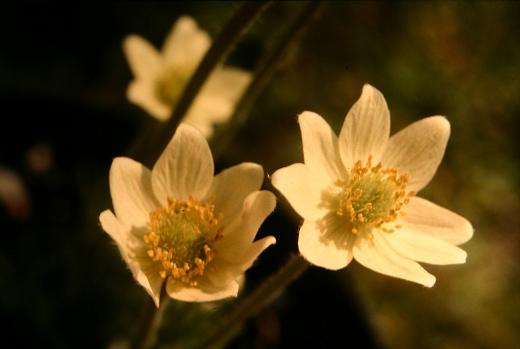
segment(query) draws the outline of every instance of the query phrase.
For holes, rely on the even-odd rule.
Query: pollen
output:
[[[147,256],[159,265],[159,274],[162,279],[170,278],[191,286],[197,286],[197,277],[202,276],[207,269],[208,264],[214,259],[215,252],[211,245],[221,236],[218,226],[219,219],[214,212],[214,205],[197,201],[190,197],[188,200],[177,200],[169,197],[165,206],[149,213],[149,230],[143,237]]]
[[[365,164],[358,160],[350,170],[345,180],[340,180],[335,183],[337,193],[336,197],[335,214],[350,222],[352,234],[357,234],[364,232],[369,233],[372,228],[376,228],[385,233],[391,233],[400,227],[389,223],[394,223],[398,216],[403,214],[402,209],[416,193],[412,191],[406,191],[408,180],[408,175],[399,173],[397,169],[390,167],[384,167],[379,163],[373,167],[371,155]]]

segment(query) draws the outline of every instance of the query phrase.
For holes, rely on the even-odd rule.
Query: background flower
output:
[[[128,88],[127,94],[130,101],[142,107],[152,116],[162,121],[168,120],[186,85],[211,44],[211,39],[207,33],[198,28],[197,24],[191,17],[183,16],[176,21],[166,39],[161,52],[157,51],[149,42],[137,35],[129,35],[124,42],[124,50],[135,78]],[[227,66],[219,66],[212,73],[198,95],[184,120],[200,129],[206,137],[212,136],[213,124],[225,122],[231,115],[235,104],[241,96],[251,79],[250,73],[238,68]]]

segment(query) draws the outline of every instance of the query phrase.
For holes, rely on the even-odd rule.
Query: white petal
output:
[[[182,16],[175,23],[165,41],[162,50],[166,61],[170,64],[176,64],[189,69],[195,69],[211,44],[211,40],[206,32],[199,29],[196,22],[190,17]]]
[[[299,123],[301,131],[305,165],[312,171],[321,176],[327,176],[331,182],[340,178],[344,177],[345,171],[340,159],[338,141],[337,136],[324,119],[316,113],[306,111],[299,115]]]
[[[157,306],[159,303],[159,293],[157,292],[157,284],[153,289],[148,278],[142,270],[140,265],[135,257],[135,254],[132,250],[132,245],[136,244],[131,241],[132,236],[127,227],[117,220],[117,218],[108,210],[106,210],[101,213],[99,218],[103,229],[106,232],[113,238],[117,245],[123,259],[126,263],[138,283],[143,286],[153,299]]]
[[[160,201],[164,202],[167,196],[185,201],[190,196],[199,200],[203,198],[212,184],[214,168],[212,155],[207,142],[203,135],[198,130],[191,126],[181,123],[176,131],[174,136],[161,155],[152,170],[152,183],[154,192]]]
[[[394,277],[412,281],[423,285],[427,287],[432,287],[435,282],[435,277],[422,268],[418,263],[397,254],[380,235],[381,233],[373,231],[373,239],[369,239],[362,237],[357,238],[353,248],[354,257],[358,262],[368,268],[380,273]]]
[[[238,293],[239,287],[238,283],[235,281],[230,282],[224,287],[216,287],[207,282],[202,282],[196,287],[186,287],[177,283],[173,280],[169,279],[166,289],[170,297],[181,301],[200,302],[214,301],[230,297],[236,297]]]
[[[276,203],[276,199],[274,195],[267,191],[257,191],[250,194],[244,201],[241,214],[222,232],[223,237],[215,243],[215,248],[218,256],[230,262],[239,263],[243,261],[252,242],[261,225],[268,215],[274,210]]]
[[[252,78],[252,74],[244,70],[232,67],[220,66],[211,74],[201,90],[201,95],[212,98],[221,99],[232,105],[234,105],[242,95]],[[223,117],[217,121],[225,121],[225,117]]]
[[[405,173],[409,173],[410,177],[408,184],[409,190],[418,191],[427,185],[434,175],[443,157],[450,133],[450,125],[446,118],[439,116],[433,116],[418,121],[408,126],[391,137],[388,143],[382,159],[383,166],[394,167]]]
[[[159,53],[149,42],[137,35],[130,35],[125,38],[123,45],[123,49],[125,53],[132,71],[137,78],[148,79],[154,79],[161,70],[162,68],[162,59]]]
[[[264,172],[260,165],[253,163],[243,163],[224,170],[214,177],[212,185],[207,195],[207,200],[214,203],[215,207],[215,212],[222,215],[220,226],[226,227],[233,219],[241,213],[245,198],[251,193],[260,189],[264,178]]]
[[[465,251],[453,245],[442,240],[431,237],[406,227],[403,227],[390,234],[381,234],[391,247],[399,254],[409,259],[425,263],[441,265],[465,263],[467,255]]]
[[[371,154],[373,163],[378,163],[389,137],[390,127],[390,114],[384,96],[375,88],[367,84],[364,84],[361,96],[348,113],[346,117],[340,133],[339,140],[340,153],[345,167],[350,168],[357,161],[365,163]]]
[[[156,81],[140,80],[134,80],[129,86],[127,92],[127,97],[129,101],[141,107],[153,117],[160,121],[167,121],[171,115],[172,107],[165,104],[162,101],[158,96],[156,92]]]
[[[150,171],[141,164],[129,158],[120,157],[114,159],[112,163],[109,175],[110,189],[115,212],[119,220],[130,226],[140,227],[146,225],[148,221],[148,214],[158,206],[158,204],[154,197],[151,187],[151,178]]]
[[[469,240],[473,235],[473,228],[470,222],[463,217],[449,210],[435,204],[425,199],[417,197],[413,197],[408,205],[403,208],[406,214],[401,219],[402,223],[410,228],[425,235],[457,245],[461,244]]]
[[[299,250],[303,257],[311,263],[327,269],[336,270],[343,268],[349,264],[352,259],[352,234],[340,224],[323,224],[322,221],[311,221],[305,220],[299,232],[298,244]]]
[[[134,252],[134,257],[139,266],[139,268],[141,271],[140,278],[136,278],[137,280],[145,289],[152,298],[158,307],[160,300],[161,291],[164,281],[160,276],[160,272],[162,269],[160,263],[153,261],[147,254],[144,248],[140,248]]]
[[[272,236],[268,236],[254,242],[242,257],[242,261],[240,263],[240,267],[242,272],[244,272],[251,267],[254,262],[263,251],[268,247],[276,243],[276,238]]]
[[[320,183],[320,180],[314,176],[305,164],[297,163],[286,167],[279,169],[272,175],[271,180],[274,187],[279,190],[288,201],[296,212],[305,219],[316,219],[323,216],[324,212],[320,205],[322,197],[322,189],[326,187],[329,183]]]

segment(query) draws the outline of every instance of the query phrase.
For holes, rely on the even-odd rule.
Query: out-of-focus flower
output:
[[[29,214],[31,210],[31,206],[29,196],[27,192],[26,187],[23,182],[16,172],[0,166],[0,203],[7,209],[8,213],[11,217],[19,219],[26,218]]]
[[[164,121],[169,118],[181,95],[186,85],[211,44],[211,40],[207,33],[199,29],[196,23],[192,18],[184,16],[178,19],[166,39],[161,52],[157,51],[149,42],[137,35],[129,35],[124,41],[124,51],[135,78],[128,87],[127,96],[130,101],[142,107],[151,115],[159,120]],[[206,137],[210,137],[213,131],[213,123],[221,123],[227,121],[231,115],[236,103],[251,80],[251,73],[237,68],[221,65],[213,71],[197,96],[186,116],[184,121],[200,129]]]
[[[124,157],[114,159],[110,171],[110,187],[115,215],[108,209],[100,214],[101,226],[114,240],[135,278],[159,305],[162,284],[166,281],[166,290],[170,297],[186,301],[210,301],[237,295],[239,285],[237,281],[264,249],[275,242],[275,238],[271,236],[252,242],[260,226],[275,207],[275,196],[267,191],[259,191],[264,177],[262,166],[252,163],[243,163],[225,170],[214,177],[213,159],[207,142],[201,133],[191,126],[182,123],[151,171],[139,163]]]
[[[466,252],[455,246],[471,239],[473,232],[471,224],[464,218],[427,200],[415,196],[433,177],[443,156],[450,132],[450,124],[444,117],[438,116],[429,117],[414,123],[389,138],[390,115],[383,95],[370,85],[365,85],[360,98],[348,112],[338,139],[324,119],[312,112],[304,112],[299,117],[303,145],[304,163],[294,164],[276,171],[272,177],[272,183],[287,199],[304,221],[300,230],[298,243],[300,252],[310,263],[329,269],[336,270],[347,266],[353,258],[366,267],[381,273],[419,283],[431,287],[435,282],[435,277],[422,268],[417,262],[442,265],[464,263],[466,259]]]

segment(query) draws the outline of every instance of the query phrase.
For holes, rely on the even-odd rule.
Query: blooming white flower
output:
[[[276,241],[272,235],[253,242],[258,228],[275,207],[275,196],[267,191],[259,191],[264,177],[262,166],[252,163],[243,163],[224,170],[214,177],[213,159],[207,142],[201,133],[191,126],[182,123],[151,171],[136,161],[122,157],[114,159],[110,171],[109,180],[115,215],[109,210],[102,212],[100,218],[101,226],[114,240],[135,278],[159,305],[162,284],[166,281],[166,290],[170,297],[186,301],[209,301],[237,295],[239,285],[237,281],[263,250]]]
[[[157,51],[149,42],[137,35],[129,35],[124,41],[123,47],[135,79],[128,87],[127,96],[130,101],[140,106],[157,119],[161,121],[167,120],[171,114],[189,80],[211,44],[211,40],[207,33],[199,29],[195,21],[191,17],[183,16],[177,20],[166,39],[161,52]],[[188,123],[199,128],[206,137],[212,136],[213,128],[213,123],[221,123],[227,121],[231,115],[236,103],[251,80],[251,73],[237,68],[226,66],[219,66],[211,74],[193,103],[184,120]]]
[[[301,254],[311,263],[329,269],[337,270],[348,265],[353,258],[366,267],[381,273],[419,283],[431,287],[435,282],[435,277],[422,268],[417,262],[442,265],[464,263],[466,259],[466,253],[456,246],[470,239],[473,233],[472,225],[464,218],[427,200],[415,196],[432,178],[443,156],[450,132],[450,125],[444,117],[438,116],[429,117],[414,123],[389,138],[390,116],[384,97],[378,90],[369,85],[365,85],[360,98],[348,112],[338,138],[323,118],[312,112],[303,112],[299,117],[303,146],[304,164],[299,163],[277,170],[272,177],[272,183],[287,199],[304,221],[299,233],[298,245]]]

